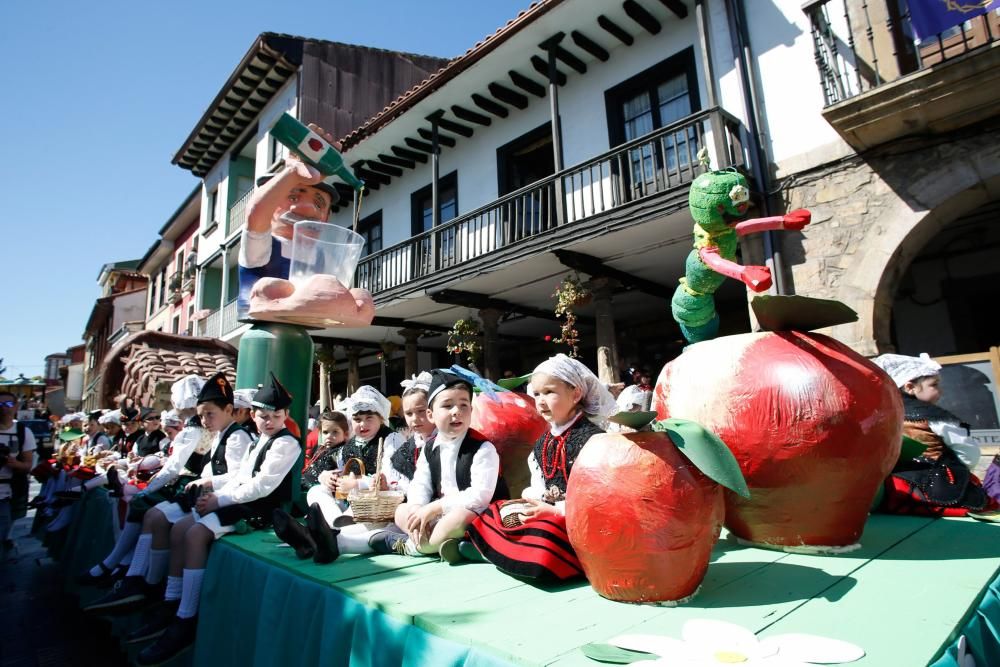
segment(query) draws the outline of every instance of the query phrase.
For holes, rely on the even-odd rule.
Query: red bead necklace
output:
[[[542,473],[546,479],[552,479],[555,475],[557,471],[561,472],[564,480],[568,480],[568,475],[566,465],[566,450],[565,443],[567,436],[571,429],[558,436],[554,436],[550,433],[546,433],[545,440],[543,441],[541,461]],[[550,445],[554,445],[554,449],[550,451]]]

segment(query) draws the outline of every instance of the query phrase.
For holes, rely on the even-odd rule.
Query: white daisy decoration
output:
[[[669,665],[673,667],[702,667],[724,665],[783,667],[807,667],[811,665],[843,664],[857,661],[866,654],[861,647],[843,641],[807,634],[783,634],[761,639],[747,629],[728,622],[700,619],[686,621],[682,629],[682,639],[651,635],[621,635],[610,639],[607,643],[623,649],[653,654],[658,658],[652,661],[644,660],[642,664]]]

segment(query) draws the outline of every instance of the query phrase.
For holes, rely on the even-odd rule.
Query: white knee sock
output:
[[[366,530],[360,533],[356,532],[344,532],[343,529],[337,537],[337,542],[341,553],[362,554],[372,553],[373,549],[369,545],[369,538],[380,530]]]
[[[183,590],[183,577],[168,576],[164,599],[167,601],[178,601],[181,599]]]
[[[162,581],[168,570],[170,553],[170,549],[151,549],[149,553],[149,564],[147,568],[146,578],[146,582],[151,585],[159,584]]]
[[[336,500],[330,492],[324,486],[318,485],[311,488],[307,493],[307,505],[318,504],[327,523],[332,526],[334,520],[343,514]]]
[[[197,614],[200,600],[200,592],[205,569],[184,569],[183,574],[183,580],[181,600],[177,615],[181,619],[191,618]]]
[[[145,533],[140,535],[136,544],[135,552],[133,558],[126,576],[145,576],[152,543],[152,533]]]
[[[135,522],[126,522],[125,526],[122,531],[111,553],[104,559],[103,564],[106,568],[111,569],[121,563],[124,556],[135,547],[136,541],[141,533],[142,527],[141,523]],[[95,576],[101,572],[94,573]]]
[[[133,546],[131,550],[120,560],[120,564],[124,566],[129,566],[133,559],[135,552],[135,546]]]

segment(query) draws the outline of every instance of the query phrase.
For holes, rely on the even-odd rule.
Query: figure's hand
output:
[[[763,292],[768,290],[772,284],[772,277],[770,271],[767,267],[759,266],[745,266],[741,272],[740,278],[748,288],[755,292]]]
[[[523,512],[524,517],[532,519],[550,516],[559,515],[559,512],[555,506],[543,501],[534,499],[527,499],[524,501],[532,506],[528,508]]]
[[[209,493],[200,497],[196,502],[195,508],[199,515],[200,516],[204,516],[218,509],[219,507],[217,496],[213,493]]]
[[[784,230],[789,230],[800,231],[811,222],[811,213],[806,209],[796,209],[784,215],[782,221]]]

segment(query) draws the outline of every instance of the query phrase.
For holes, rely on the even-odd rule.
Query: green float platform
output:
[[[322,566],[298,559],[268,531],[226,537],[213,547],[203,589],[198,642],[190,655],[194,665],[407,665],[599,665],[583,656],[578,647],[623,633],[648,633],[679,637],[683,622],[698,617],[734,622],[766,636],[779,633],[806,632],[846,640],[864,647],[868,655],[853,666],[953,665],[954,641],[962,633],[987,664],[1000,664],[1000,642],[992,628],[1000,625],[1000,526],[967,520],[875,515],[868,521],[860,550],[842,556],[805,556],[740,546],[728,539],[720,540],[701,590],[691,603],[673,608],[621,604],[602,599],[584,582],[546,591],[504,576],[487,563],[452,566],[434,560],[396,556],[343,556],[334,564]]]

